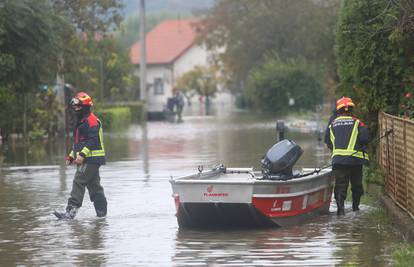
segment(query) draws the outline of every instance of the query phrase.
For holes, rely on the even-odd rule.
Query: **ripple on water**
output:
[[[87,195],[76,219],[72,221],[58,221],[50,214],[56,209],[63,209],[69,196],[75,168],[49,164],[51,158],[45,157],[44,165],[30,166],[11,166],[3,168],[0,177],[0,251],[1,263],[6,266],[26,265],[47,266],[66,264],[70,266],[269,266],[324,266],[345,265],[350,258],[355,265],[376,266],[389,266],[391,247],[399,242],[397,235],[383,226],[378,228],[367,221],[374,209],[363,204],[360,214],[350,212],[341,218],[334,216],[335,206],[330,207],[333,214],[320,217],[309,223],[288,228],[247,230],[199,231],[178,230],[169,178],[195,171],[198,165],[211,166],[221,162],[229,166],[260,166],[260,158],[273,143],[275,138],[274,123],[276,118],[267,120],[247,114],[221,119],[213,117],[185,118],[184,124],[148,123],[149,138],[148,155],[141,155],[142,142],[140,128],[132,127],[127,131],[115,134],[106,134],[105,141],[108,149],[109,163],[101,168],[101,178],[108,201],[108,218],[96,219],[94,208]],[[315,137],[309,134],[288,132],[287,137],[296,140],[306,151],[297,166],[319,166],[329,159],[329,153],[319,146]],[[65,149],[61,147],[55,151],[43,151],[43,155],[55,154],[61,162]]]

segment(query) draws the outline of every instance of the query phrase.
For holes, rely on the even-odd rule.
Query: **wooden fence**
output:
[[[380,140],[379,162],[385,174],[385,191],[393,200],[398,205],[403,209],[414,219],[414,121],[394,116],[384,113],[379,113],[379,124],[380,134],[382,135],[387,131],[392,129],[393,133]]]

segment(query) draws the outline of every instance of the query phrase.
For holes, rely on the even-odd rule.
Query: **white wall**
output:
[[[162,111],[167,101],[167,98],[171,96],[172,76],[171,65],[148,65],[147,68],[147,83],[148,87],[147,96],[148,102],[147,108],[148,106],[148,111]],[[164,92],[162,95],[158,94],[155,94],[154,82],[156,78],[160,78],[163,82]]]
[[[193,46],[180,56],[173,64],[157,65],[147,65],[147,83],[148,87],[147,96],[147,107],[149,112],[162,111],[166,105],[168,97],[172,97],[172,89],[175,81],[182,75],[198,66],[204,66],[208,65],[210,58],[210,53],[202,46]],[[225,93],[218,93],[214,101],[221,105],[235,102]],[[160,95],[155,94],[153,85],[156,78],[162,79],[164,87],[164,94]],[[139,77],[139,68],[137,68],[135,74]],[[198,97],[194,97],[193,102],[197,102]],[[224,88],[219,88],[220,92]]]
[[[194,46],[190,49],[177,60],[174,65],[174,80],[176,80],[182,75],[186,72],[193,69],[197,66],[207,66],[211,63],[213,54],[215,54],[224,52],[224,48],[221,48],[214,51],[209,51],[203,46]],[[217,104],[221,105],[234,104],[234,99],[230,94],[224,90],[223,86],[219,84],[218,87],[218,91],[214,100]],[[192,103],[197,103],[199,96],[194,96],[191,100]]]
[[[179,58],[174,62],[174,78],[175,80],[185,73],[191,70],[196,66],[204,66],[208,64],[208,53],[206,49],[202,46],[193,46],[188,50]]]
[[[202,66],[207,64],[208,60],[208,52],[204,47],[198,46],[193,46],[183,54],[171,65],[147,65],[147,83],[148,87],[147,96],[147,107],[149,112],[158,111],[162,111],[167,102],[168,97],[172,97],[172,90],[174,83],[174,81],[186,72],[191,70],[198,65]],[[156,78],[161,78],[164,84],[164,95],[155,95],[153,83]],[[139,67],[136,73],[139,77]]]

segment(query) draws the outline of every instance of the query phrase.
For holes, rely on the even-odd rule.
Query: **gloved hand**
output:
[[[66,165],[69,165],[73,163],[74,159],[72,156],[67,156],[65,159]]]
[[[74,161],[74,163],[78,165],[82,165],[84,161],[84,158],[81,152]]]

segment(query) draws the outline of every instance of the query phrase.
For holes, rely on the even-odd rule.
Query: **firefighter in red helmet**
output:
[[[105,164],[105,152],[103,140],[103,133],[101,121],[90,111],[93,105],[92,98],[87,94],[83,92],[79,92],[70,100],[70,106],[74,112],[77,119],[76,126],[73,133],[74,140],[72,150],[66,158],[66,165],[75,164],[77,168],[75,175],[71,192],[66,208],[65,212],[59,212],[55,211],[55,215],[59,218],[68,219],[72,219],[76,216],[77,210],[82,206],[85,190],[85,186],[88,190],[91,202],[93,202],[97,216],[102,217],[106,216],[107,210],[107,202],[103,188],[100,182],[99,169],[101,165]]]
[[[337,116],[329,123],[325,133],[325,143],[332,152],[332,166],[335,179],[335,184],[334,193],[337,206],[337,215],[345,215],[344,202],[347,196],[347,191],[349,182],[351,183],[352,199],[352,207],[354,212],[359,210],[360,199],[363,194],[362,175],[362,166],[370,161],[368,155],[364,150],[369,141],[369,134],[367,129],[362,121],[352,115],[355,105],[351,99],[344,96],[337,100],[336,105]]]

